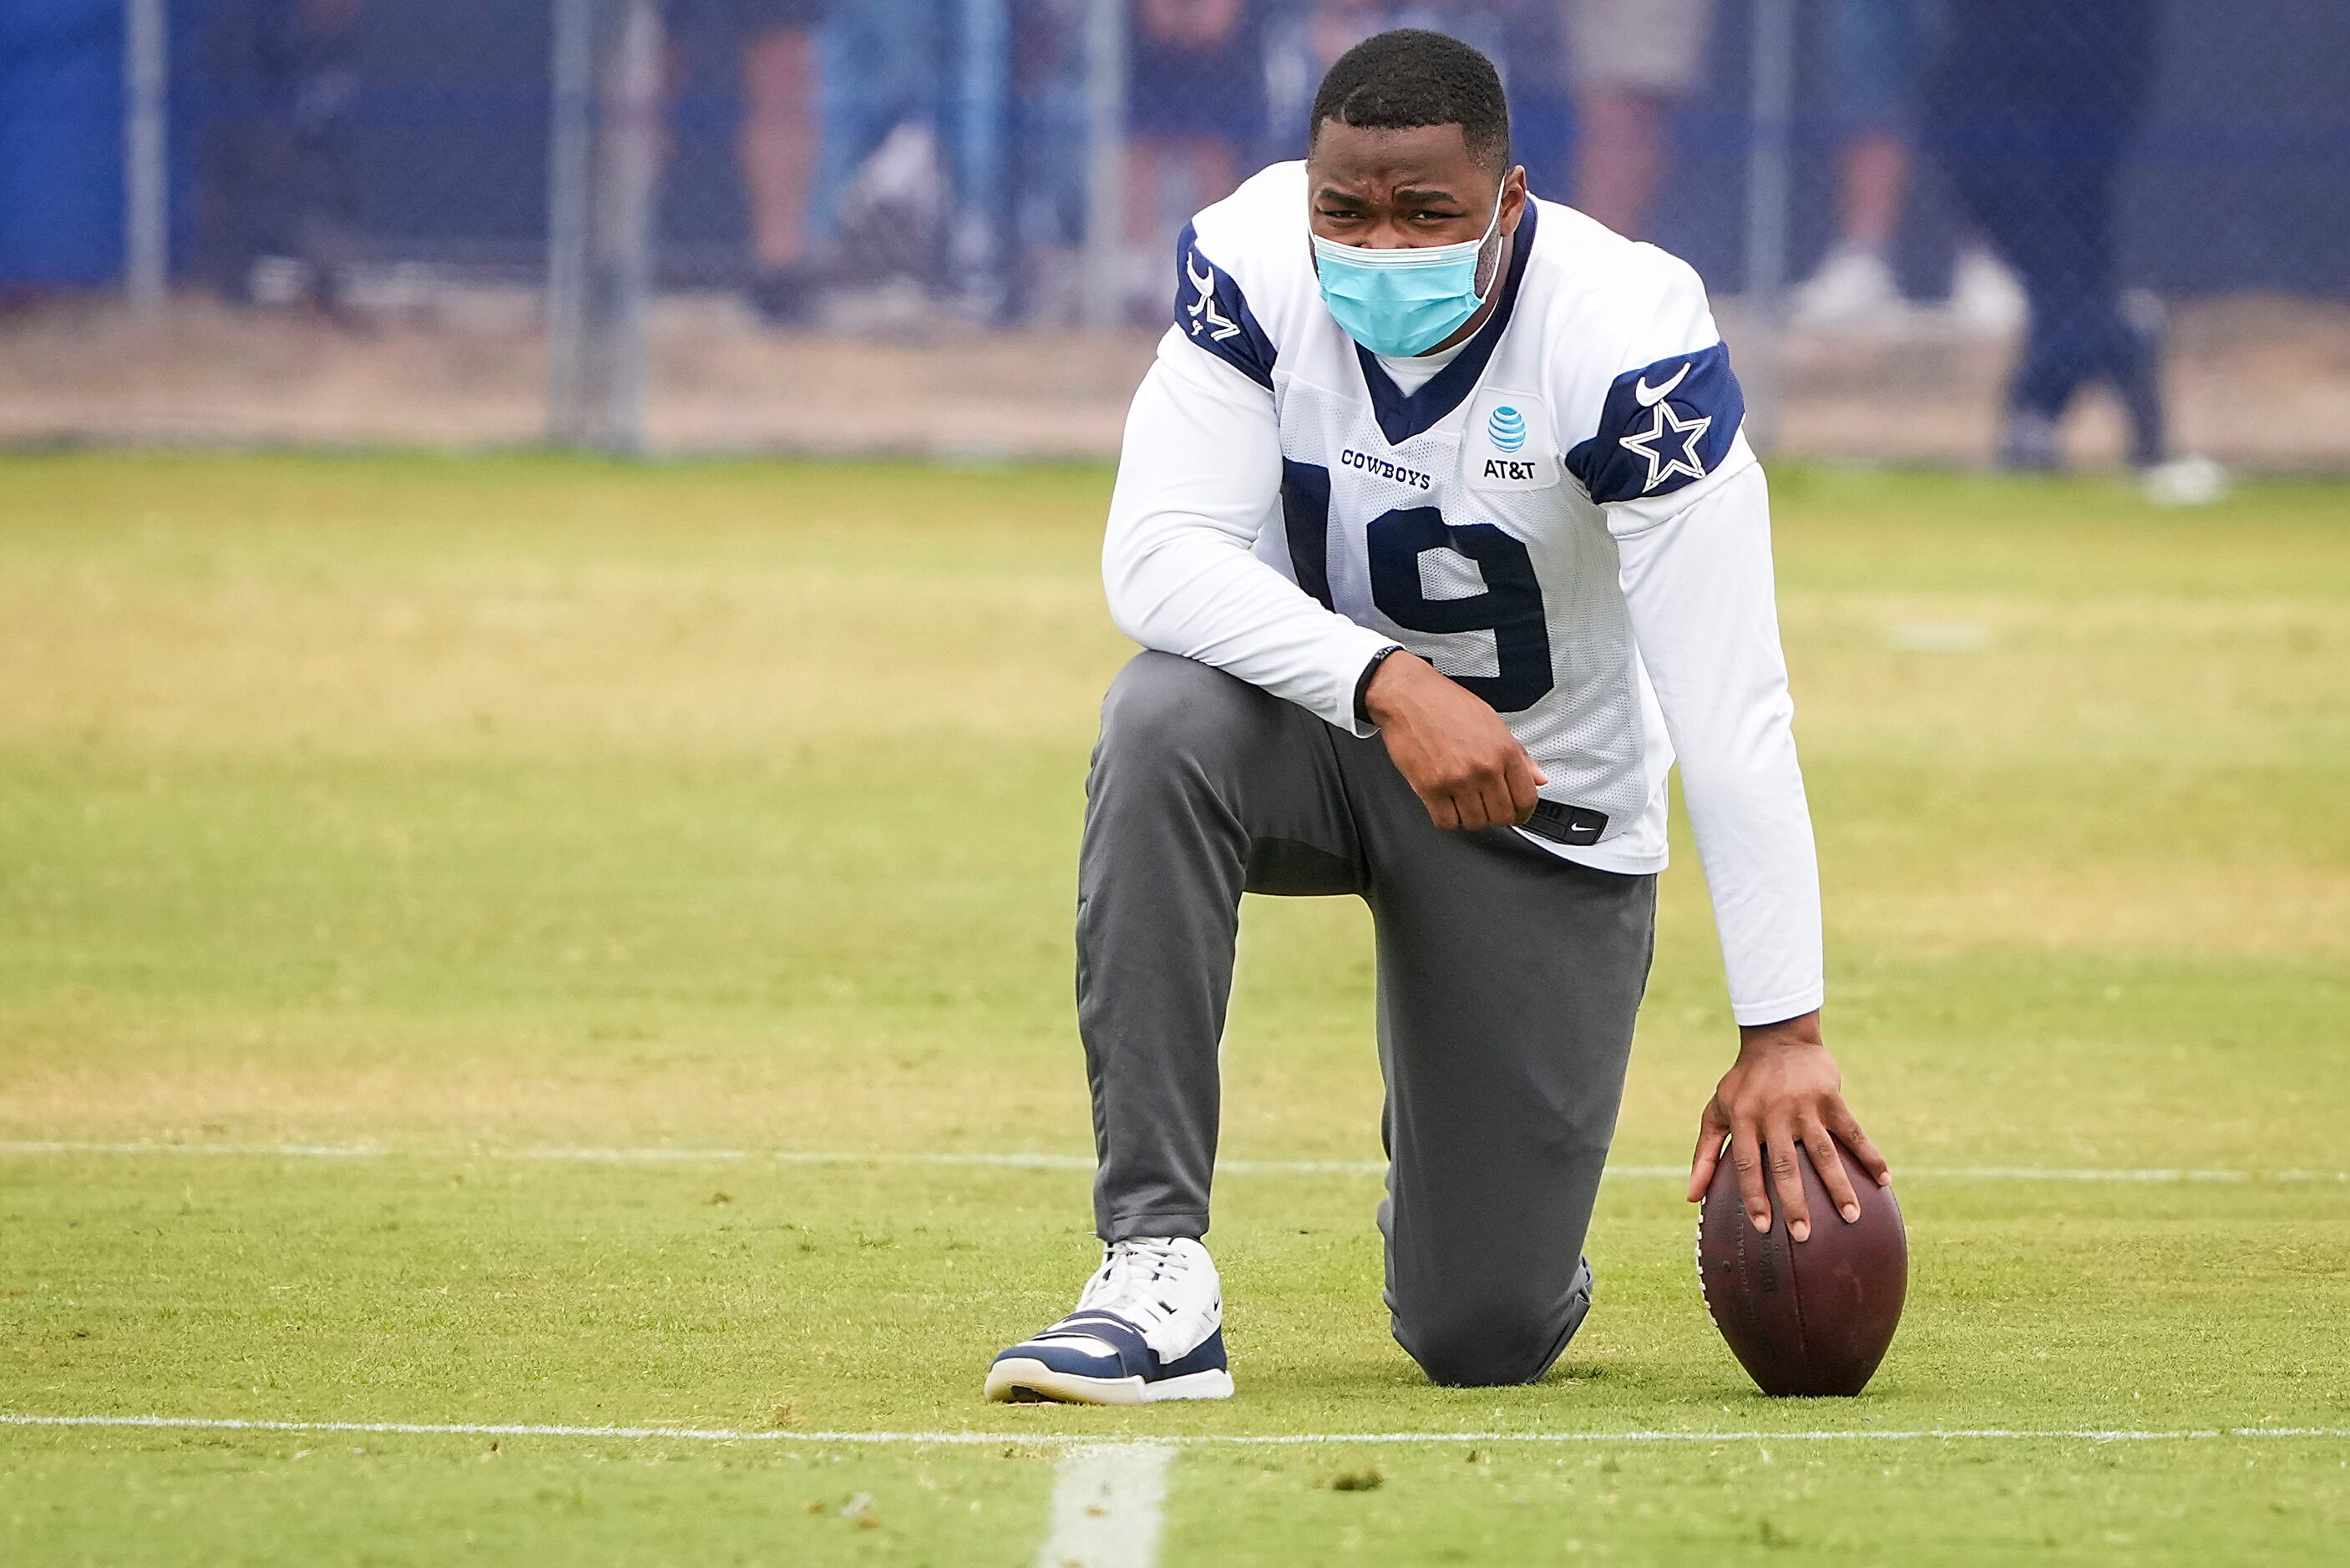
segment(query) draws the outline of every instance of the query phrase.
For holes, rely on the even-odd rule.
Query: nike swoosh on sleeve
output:
[[[1660,387],[1652,389],[1646,383],[1645,372],[1636,383],[1635,391],[1636,401],[1642,407],[1652,407],[1669,396],[1690,373],[1691,363],[1686,361],[1679,369]]]

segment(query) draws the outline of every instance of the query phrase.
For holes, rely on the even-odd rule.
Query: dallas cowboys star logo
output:
[[[1648,429],[1619,438],[1619,446],[1645,459],[1648,469],[1641,493],[1646,494],[1672,474],[1684,474],[1693,480],[1704,479],[1705,472],[1697,445],[1713,421],[1711,416],[1694,416],[1685,420],[1676,413],[1669,401],[1660,397],[1653,405],[1653,419]],[[1676,453],[1664,449],[1670,441],[1679,441],[1681,449]]]

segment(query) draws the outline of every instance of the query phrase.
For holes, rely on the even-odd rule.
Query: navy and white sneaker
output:
[[[1204,1246],[1191,1239],[1135,1239],[1110,1244],[1072,1313],[1040,1334],[1004,1351],[994,1359],[985,1383],[985,1397],[994,1401],[1041,1400],[1107,1405],[1230,1397],[1233,1388],[1222,1340],[1220,1277]]]

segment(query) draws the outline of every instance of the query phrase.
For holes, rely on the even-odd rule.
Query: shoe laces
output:
[[[1180,1301],[1168,1299],[1180,1293],[1180,1282],[1190,1271],[1191,1261],[1171,1239],[1134,1239],[1109,1244],[1103,1264],[1080,1297],[1080,1308],[1112,1312],[1153,1327],[1169,1321],[1183,1309]]]

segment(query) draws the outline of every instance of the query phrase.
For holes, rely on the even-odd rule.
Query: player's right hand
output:
[[[1545,775],[1491,706],[1417,656],[1399,650],[1381,661],[1365,694],[1365,711],[1380,730],[1391,760],[1422,802],[1438,829],[1455,830],[1523,825],[1533,813]]]
[[[1839,1140],[1880,1187],[1890,1185],[1889,1165],[1867,1137],[1844,1097],[1840,1070],[1823,1042],[1818,1011],[1773,1023],[1741,1026],[1740,1054],[1701,1113],[1689,1189],[1690,1201],[1702,1200],[1721,1158],[1731,1159],[1746,1214],[1756,1231],[1768,1233],[1773,1217],[1765,1180],[1774,1189],[1794,1241],[1807,1241],[1812,1222],[1799,1161],[1809,1158],[1835,1208],[1846,1222],[1857,1221],[1862,1210],[1835,1146]]]

